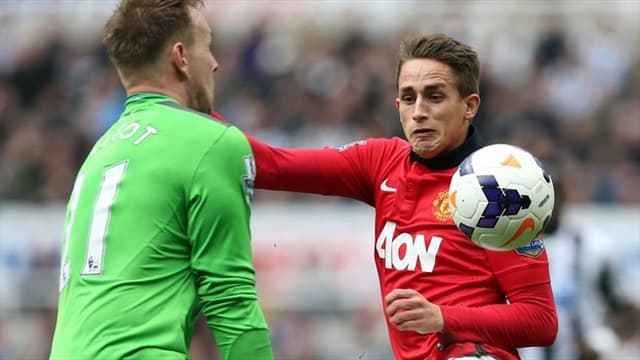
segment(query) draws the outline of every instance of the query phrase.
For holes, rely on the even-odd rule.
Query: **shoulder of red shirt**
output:
[[[226,122],[222,116],[222,115],[215,111],[211,111],[210,116],[219,121],[223,123],[227,123]]]

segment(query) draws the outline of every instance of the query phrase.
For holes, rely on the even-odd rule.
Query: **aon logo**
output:
[[[396,223],[392,221],[387,221],[376,242],[376,253],[380,258],[385,260],[385,268],[389,269],[404,270],[408,270],[412,271],[416,269],[416,265],[418,262],[423,272],[432,272],[434,268],[436,255],[442,241],[442,237],[432,236],[427,248],[425,242],[424,235],[418,235],[414,238],[408,233],[400,233],[394,238]]]

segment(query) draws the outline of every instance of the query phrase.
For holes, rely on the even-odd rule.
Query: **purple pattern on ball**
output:
[[[493,228],[496,224],[498,220],[498,218],[496,217],[484,217],[479,220],[477,225],[478,227],[489,228]]]

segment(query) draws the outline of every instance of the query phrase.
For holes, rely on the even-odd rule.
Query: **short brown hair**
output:
[[[103,40],[111,60],[115,66],[123,70],[132,70],[154,63],[169,39],[178,36],[183,37],[183,41],[188,44],[193,42],[193,34],[192,23],[189,12],[189,7],[196,7],[203,6],[203,0],[122,0],[105,25]]]
[[[412,59],[431,59],[446,64],[451,67],[456,78],[458,91],[462,97],[467,96],[473,93],[479,93],[479,75],[480,67],[477,53],[468,45],[443,34],[433,34],[435,35],[418,36],[405,39],[400,46],[399,56],[396,74],[396,85],[398,86],[400,71],[405,62]]]

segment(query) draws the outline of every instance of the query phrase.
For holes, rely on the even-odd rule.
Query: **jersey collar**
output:
[[[471,125],[466,139],[464,143],[458,147],[450,151],[444,153],[432,159],[426,159],[421,157],[412,150],[410,156],[411,162],[416,161],[424,165],[433,170],[443,170],[452,168],[457,166],[470,154],[481,147],[481,139],[475,128]]]
[[[145,92],[141,92],[137,93],[130,94],[127,98],[125,105],[129,105],[141,102],[168,102],[166,101],[178,103],[176,99],[170,97],[159,93]]]

